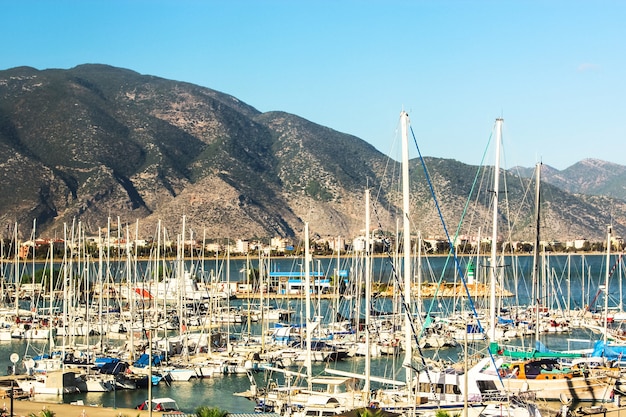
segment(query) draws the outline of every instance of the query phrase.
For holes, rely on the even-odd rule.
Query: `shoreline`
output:
[[[145,410],[139,410],[132,408],[115,408],[87,405],[76,405],[45,401],[38,401],[31,399],[26,400],[14,400],[13,405],[13,415],[16,417],[27,417],[32,413],[38,416],[42,410],[49,410],[55,413],[56,416],[69,417],[125,417],[148,416],[150,412]],[[10,416],[10,398],[4,398],[4,404]],[[151,415],[160,417],[163,413],[153,411]]]
[[[74,405],[70,404],[45,401],[37,401],[31,399],[27,400],[15,400],[13,406],[13,417],[29,417],[31,413],[39,417],[41,410],[49,410],[57,416],[61,417],[145,417],[150,416],[150,411],[146,410],[139,410],[132,408],[116,408],[88,405]],[[602,403],[600,408],[585,407],[589,409],[588,417],[620,417],[626,409],[623,405],[619,405],[613,402]],[[547,404],[543,404],[541,408],[543,415],[549,417],[557,415],[559,411],[559,405],[553,407]],[[158,411],[152,411],[152,417],[160,417],[171,414]],[[9,399],[4,397],[7,415],[10,415],[10,404],[5,402]],[[194,413],[185,415],[196,415]],[[232,414],[236,417],[237,413]]]
[[[198,261],[203,260],[204,262],[225,261],[249,260],[251,262],[258,261],[258,254],[253,254],[249,256],[243,255],[220,256],[190,257],[184,257],[182,261]],[[597,251],[589,252],[580,251],[582,252],[550,252],[551,255],[558,256],[576,255],[580,256],[585,255],[593,256],[602,255],[606,255],[606,252]],[[303,258],[304,255],[300,256],[292,255],[294,256],[277,256],[263,257],[263,259],[278,260],[297,260]],[[17,262],[22,263],[46,264],[50,261],[44,258],[34,260],[31,258],[20,258]],[[533,252],[527,253],[520,253],[498,254],[498,256],[517,256],[524,257],[533,256]],[[313,255],[311,256],[316,259],[337,259],[337,254],[327,255]],[[141,256],[136,258],[137,261],[145,262],[155,260],[150,257]],[[0,259],[0,263],[11,264],[17,261],[13,258]],[[161,257],[159,261],[175,261],[178,259],[174,256],[169,256],[165,257]],[[457,257],[462,258],[471,257],[475,257],[476,254],[457,253]],[[345,259],[356,254],[352,252],[348,253],[347,252],[340,255],[340,259]],[[371,258],[389,258],[388,254],[373,254]],[[450,255],[445,253],[443,254],[428,254],[427,257],[446,257]],[[122,260],[118,255],[115,258],[108,261],[127,261],[125,256]],[[91,258],[93,263],[97,263],[97,258]],[[54,263],[61,263],[63,259],[59,259]]]

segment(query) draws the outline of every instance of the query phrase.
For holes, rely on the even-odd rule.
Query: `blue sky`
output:
[[[599,158],[626,166],[626,1],[512,1],[287,0],[225,1],[107,0],[53,1],[3,0],[2,7],[0,70],[25,65],[39,69],[68,68],[85,63],[101,63],[131,69],[140,73],[189,82],[231,94],[262,111],[282,110],[366,140],[384,153],[396,157],[398,116],[403,108],[408,111],[422,154],[480,164],[496,117],[504,117],[504,167],[531,166],[538,160],[561,170],[585,158]]]

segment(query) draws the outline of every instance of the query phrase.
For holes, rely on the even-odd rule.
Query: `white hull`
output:
[[[82,375],[77,381],[77,387],[80,392],[108,392],[113,390],[113,386],[114,382],[112,378],[108,378],[108,379],[101,375]]]
[[[23,391],[32,395],[40,394],[55,395],[61,395],[67,393],[79,392],[76,386],[76,374],[73,372],[53,371],[45,374],[38,374],[32,379],[17,380],[18,385]]]
[[[189,381],[192,377],[196,377],[196,372],[192,369],[170,369],[166,371],[170,378],[174,381],[183,381],[181,382]]]
[[[52,337],[56,336],[56,329],[42,328],[32,328],[24,331],[23,338],[29,340],[47,340]]]
[[[222,365],[216,364],[210,365],[206,365],[196,366],[195,371],[197,376],[201,378],[209,378],[217,376],[222,374]]]
[[[563,394],[568,398],[573,398],[578,401],[611,402],[612,384],[608,377],[576,377],[569,379],[525,379],[503,378],[502,380],[506,389],[510,392],[519,392],[525,389],[529,391],[535,392],[537,399],[550,400],[559,400]]]

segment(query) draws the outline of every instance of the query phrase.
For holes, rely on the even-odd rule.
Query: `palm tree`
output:
[[[357,412],[357,416],[360,417],[384,417],[384,414],[382,409],[378,408],[371,408],[367,407],[367,408],[358,409]]]
[[[451,417],[449,413],[447,411],[443,410],[439,409],[441,410],[437,410],[435,414],[435,417]],[[453,417],[459,417],[460,415],[460,413],[456,413],[451,416]]]
[[[216,407],[201,406],[197,408],[196,408],[195,412],[198,417],[225,417],[228,413],[227,411],[223,410],[220,409]]]
[[[53,411],[48,409],[43,409],[43,410],[38,413],[39,414],[34,413],[30,413],[29,416],[30,417],[53,417],[57,414]]]

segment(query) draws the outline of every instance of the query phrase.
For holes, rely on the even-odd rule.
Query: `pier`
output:
[[[486,284],[476,283],[469,284],[442,282],[441,284],[429,283],[425,283],[421,285],[421,296],[424,298],[443,297],[441,298],[467,297],[469,292],[470,297],[485,297],[489,295],[490,291],[490,287]],[[284,293],[266,292],[262,294],[255,292],[239,292],[234,294],[234,298],[239,299],[270,299],[284,299],[288,300],[293,299],[304,299],[305,293]],[[393,297],[393,287],[389,286],[385,288],[379,288],[378,290],[374,287],[373,292],[379,297]],[[331,293],[313,293],[312,296],[322,299],[332,299],[346,297],[346,295]],[[514,296],[513,292],[500,288],[496,288],[496,295],[499,297],[510,297]],[[417,295],[417,287],[415,284],[412,289],[414,294]]]

